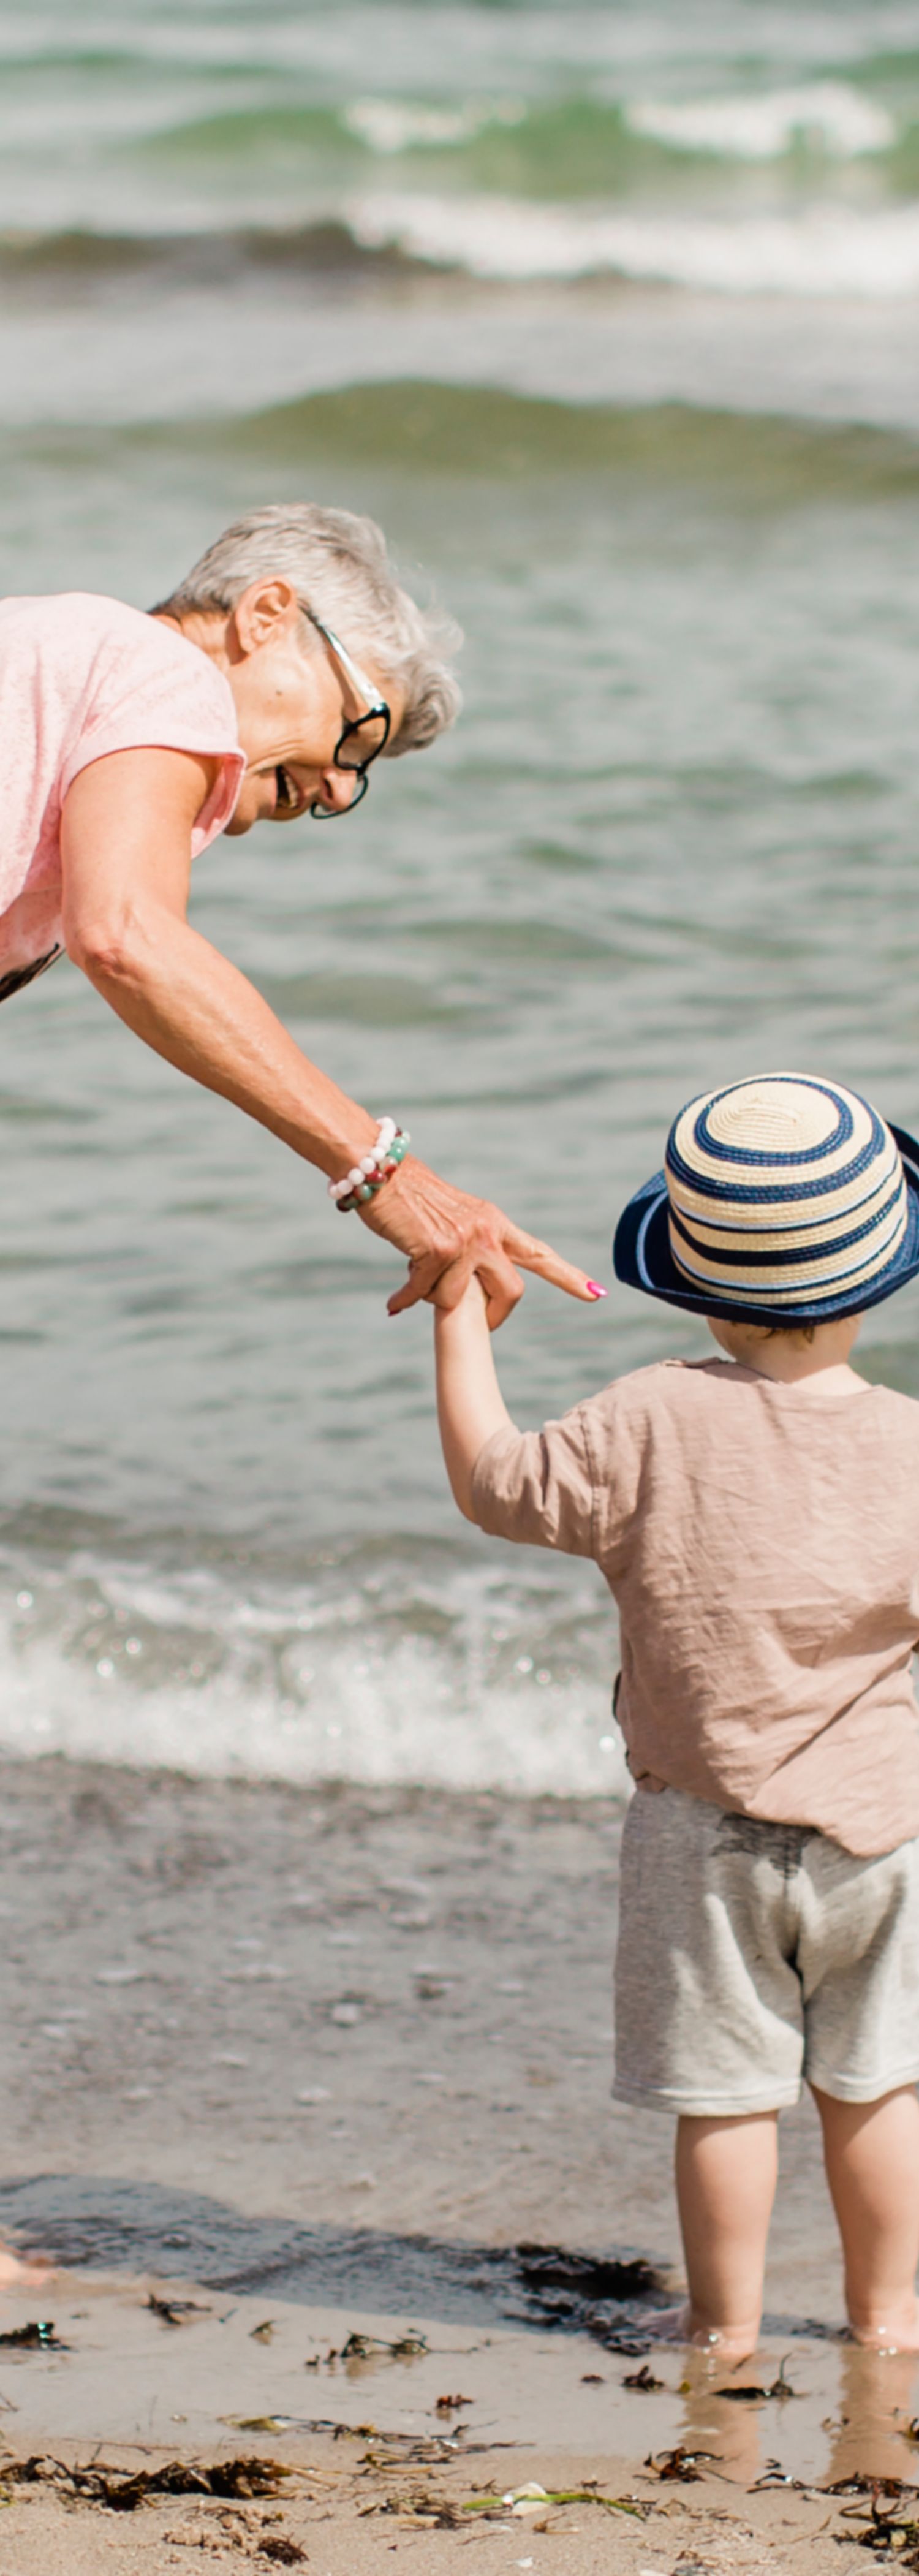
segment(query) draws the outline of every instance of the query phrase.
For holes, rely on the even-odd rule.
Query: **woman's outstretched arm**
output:
[[[340,1175],[374,1145],[377,1121],[306,1057],[251,983],[187,922],[191,831],[211,784],[206,762],[172,750],[140,748],[103,757],[79,773],[66,797],[62,817],[63,917],[67,950],[115,1013],[148,1045],[189,1077],[233,1102],[330,1177]],[[427,1168],[413,1154],[362,1213],[363,1221],[408,1258],[409,1278],[389,1302],[394,1313],[429,1295],[448,1303],[461,1297],[473,1272],[484,1282],[491,1324],[500,1323],[523,1292],[519,1269],[531,1269],[575,1298],[590,1298],[585,1273],[518,1228],[492,1203],[472,1197]]]

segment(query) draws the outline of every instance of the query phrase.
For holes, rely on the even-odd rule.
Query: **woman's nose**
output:
[[[354,773],[350,773],[330,765],[322,774],[320,794],[323,803],[336,812],[344,812],[348,810],[352,801],[355,783]]]

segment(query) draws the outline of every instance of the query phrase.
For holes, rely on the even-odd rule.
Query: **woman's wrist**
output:
[[[341,1213],[357,1210],[371,1202],[395,1175],[407,1154],[412,1139],[391,1116],[387,1115],[379,1120],[373,1146],[356,1160],[342,1176],[328,1179],[328,1193]]]

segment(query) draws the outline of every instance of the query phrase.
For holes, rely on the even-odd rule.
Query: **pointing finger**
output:
[[[510,1227],[504,1237],[504,1248],[516,1265],[544,1278],[547,1283],[584,1302],[595,1302],[607,1294],[605,1289],[539,1239],[526,1235],[517,1228]]]

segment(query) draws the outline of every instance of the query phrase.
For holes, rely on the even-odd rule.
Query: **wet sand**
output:
[[[55,2347],[1,2349],[3,2565],[13,2576],[178,2566],[190,2548],[227,2561],[314,2566],[330,2576],[369,2576],[401,2551],[419,2570],[440,2570],[455,2549],[475,2546],[493,2567],[659,2572],[851,2567],[871,2514],[870,2477],[911,2482],[917,2454],[903,2433],[915,2401],[916,2368],[802,2337],[784,2371],[767,2348],[738,2374],[674,2350],[653,2352],[636,2387],[636,2366],[580,2337],[470,2333],[451,2323],[209,2294],[183,2281],[119,2282],[60,2275],[53,2285]],[[10,2301],[7,2334],[27,2329],[36,2304],[24,2295]],[[909,2522],[918,2510],[914,2492],[882,2507]],[[140,2478],[151,2490],[124,2510],[125,2483]]]
[[[514,2322],[534,2304],[477,2278],[475,2252],[533,2241],[672,2266],[678,2260],[669,2121],[611,2104],[611,1975],[621,1809],[614,1803],[521,1802],[195,1781],[52,1762],[5,1766],[0,1836],[0,2077],[4,2109],[0,2223],[43,2238],[64,2260],[182,2272],[310,2298]],[[820,2173],[816,2121],[807,2103],[782,2121],[783,2171],[770,2260],[768,2307],[785,2325],[842,2323],[835,2232]]]
[[[0,2223],[65,2266],[46,2287],[4,2301],[4,2331],[52,2318],[65,2351],[0,2346],[0,2429],[14,2461],[40,2452],[82,2467],[100,2455],[129,2467],[250,2452],[297,2469],[281,2499],[169,2496],[126,2515],[16,2477],[2,2521],[4,2568],[41,2571],[185,2565],[187,2547],[270,2565],[263,2543],[287,2540],[328,2576],[381,2568],[397,2549],[425,2572],[467,2546],[496,2566],[658,2570],[779,2566],[845,2569],[865,2494],[826,2495],[839,2479],[919,2476],[908,2429],[919,2408],[919,2365],[855,2354],[841,2342],[837,2256],[809,2108],[786,2120],[763,2349],[738,2384],[770,2391],[783,2368],[794,2395],[719,2395],[728,2375],[653,2346],[655,2313],[678,2277],[669,2123],[618,2110],[607,2097],[619,1808],[328,1792],[170,1779],[49,1763],[6,1769],[1,1834],[4,2152]],[[642,2506],[637,2519],[585,2504],[466,2511],[521,2484],[582,2489],[591,2481]],[[716,2455],[690,2481],[662,2479],[644,2460],[676,2450]],[[170,2321],[146,2303],[151,2293],[196,2303]],[[628,2387],[644,2356],[658,2389]],[[351,2335],[376,2340],[341,2360]],[[409,2334],[423,2349],[380,2350]]]

